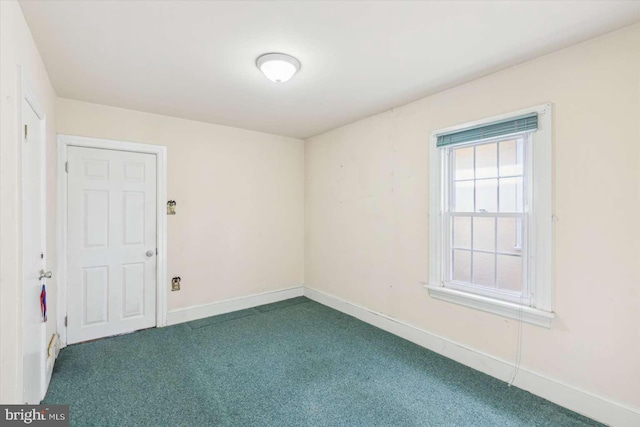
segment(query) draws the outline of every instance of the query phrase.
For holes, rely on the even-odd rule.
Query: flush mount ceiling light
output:
[[[300,70],[302,64],[297,59],[289,55],[281,53],[268,53],[260,56],[256,61],[256,65],[267,78],[272,81],[278,83],[283,83],[292,78],[294,74]]]

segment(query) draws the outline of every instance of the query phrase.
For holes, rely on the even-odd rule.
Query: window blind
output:
[[[535,131],[538,127],[538,113],[531,113],[526,115],[520,116],[482,125],[454,131],[437,135],[437,146],[440,147],[473,141],[529,131]]]

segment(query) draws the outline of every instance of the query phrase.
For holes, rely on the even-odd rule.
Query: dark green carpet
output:
[[[45,404],[70,404],[71,425],[130,426],[474,426],[590,426],[599,424],[540,398],[459,364],[337,311],[300,297],[277,303],[160,329],[152,329],[113,338],[68,347],[60,352]]]

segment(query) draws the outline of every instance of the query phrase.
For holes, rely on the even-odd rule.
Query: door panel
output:
[[[83,268],[82,300],[84,313],[83,317],[82,326],[87,326],[107,323],[109,319],[108,313],[109,287],[109,266],[98,266],[94,267]]]
[[[124,236],[123,243],[126,245],[144,245],[145,213],[145,192],[124,191],[123,194],[123,205],[124,221],[123,225],[124,231]]]
[[[68,147],[69,170],[68,177],[68,315],[67,343],[74,343],[128,332],[153,326],[156,322],[156,155],[120,151],[78,147]]]
[[[132,317],[144,315],[144,283],[145,267],[144,263],[134,263],[130,264],[122,265],[123,273],[123,298],[122,302],[123,306],[123,317]]]
[[[83,191],[83,208],[85,213],[83,222],[84,228],[84,248],[99,247],[105,248],[108,247],[109,224],[108,222],[109,202],[109,192],[104,190],[100,191],[90,190]]]

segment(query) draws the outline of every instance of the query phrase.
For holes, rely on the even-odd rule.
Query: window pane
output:
[[[523,212],[523,191],[522,178],[504,178],[500,179],[499,187],[500,195],[500,212]]]
[[[455,173],[454,178],[455,180],[474,179],[473,162],[474,147],[467,147],[453,150],[454,156],[454,167]]]
[[[475,161],[476,165],[476,178],[491,178],[497,176],[497,143],[480,145],[476,146]]]
[[[522,292],[522,258],[518,256],[498,255],[497,262],[497,282],[498,288],[518,292]]]
[[[495,218],[477,218],[473,218],[473,249],[494,252],[495,250]]]
[[[471,249],[471,217],[453,217],[453,246],[457,248]]]
[[[497,251],[504,253],[521,254],[520,246],[523,244],[518,239],[519,234],[521,236],[522,230],[518,230],[519,224],[523,221],[515,218],[498,218],[497,241]]]
[[[497,212],[497,195],[498,179],[487,179],[476,181],[476,212]]]
[[[476,284],[492,287],[494,286],[495,272],[495,256],[496,255],[478,252],[473,252],[473,283]]]
[[[474,188],[473,181],[463,181],[459,182],[455,182],[454,185],[455,186],[454,190],[455,194],[454,205],[452,210],[458,212],[473,212],[474,207],[473,204]]]
[[[500,166],[499,170],[500,176],[507,176],[522,175],[523,171],[522,160],[518,161],[518,157],[522,158],[522,154],[518,155],[518,151],[522,152],[522,140],[514,140],[510,141],[499,142],[499,162]]]
[[[471,279],[471,251],[453,250],[453,260],[452,270],[453,274],[452,280],[470,283]]]

